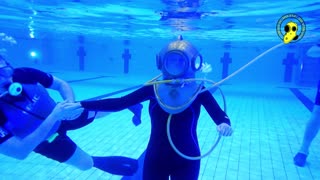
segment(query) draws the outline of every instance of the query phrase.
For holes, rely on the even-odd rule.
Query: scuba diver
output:
[[[75,97],[72,89],[66,82],[52,75],[36,69],[30,68],[14,68],[0,55],[0,153],[13,158],[24,160],[31,152],[35,152],[53,160],[71,165],[81,170],[87,170],[93,167],[112,174],[132,176],[138,168],[137,160],[125,157],[117,156],[107,156],[103,157],[91,156],[84,151],[71,139],[67,136],[67,131],[81,128],[93,122],[97,113],[88,111],[73,105]],[[57,103],[51,98],[46,88],[49,88],[57,91],[65,101]]]
[[[167,83],[158,83],[154,80],[154,84],[142,87],[122,97],[90,101],[84,101],[78,102],[79,106],[91,111],[119,111],[131,106],[145,101],[149,101],[149,113],[151,121],[151,136],[146,151],[143,168],[143,179],[148,180],[158,180],[170,179],[180,179],[197,180],[199,175],[200,165],[200,159],[194,160],[185,159],[176,152],[169,141],[172,140],[178,150],[189,156],[199,156],[200,152],[196,130],[200,114],[201,106],[205,108],[216,125],[218,133],[222,136],[228,136],[232,135],[232,130],[230,121],[228,116],[219,106],[215,99],[209,91],[204,88],[203,83],[198,84],[194,81],[185,81],[185,79],[195,78],[195,73],[201,69],[202,61],[202,57],[193,45],[179,36],[178,40],[172,42],[165,46],[157,56],[157,67],[162,73],[163,81],[167,81]],[[171,140],[168,136],[168,122],[172,120],[170,127]]]

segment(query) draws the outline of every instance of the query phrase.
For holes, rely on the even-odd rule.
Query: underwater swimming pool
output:
[[[308,49],[319,42],[320,36],[319,31],[320,3],[316,1],[273,1],[266,2],[241,0],[236,2],[228,0],[218,2],[201,0],[117,1],[62,0],[44,1],[5,0],[0,2],[0,52],[10,63],[14,67],[32,67],[42,70],[67,81],[73,89],[77,101],[110,97],[120,97],[136,89],[137,85],[141,85],[161,73],[157,67],[156,56],[166,44],[177,39],[179,35],[196,46],[210,72],[197,74],[197,78],[209,79],[215,82],[221,82],[220,87],[223,93],[211,91],[221,108],[225,105],[234,132],[231,137],[223,137],[211,154],[201,160],[199,176],[200,180],[215,179],[320,179],[318,171],[320,167],[319,136],[315,138],[312,144],[306,166],[300,167],[294,165],[293,158],[299,149],[303,136],[305,125],[308,121],[316,94],[316,85],[320,77],[320,60],[306,55]],[[94,156],[124,156],[137,159],[139,163],[138,171],[133,177],[113,175],[94,168],[84,171],[63,163],[56,162],[32,152],[26,159],[20,161],[0,154],[0,179],[141,179],[143,162],[151,131],[151,124],[148,109],[149,101],[144,101],[141,118],[142,123],[136,126],[131,120],[133,114],[128,110],[111,113],[76,131],[69,131],[68,135],[85,151]],[[208,151],[218,137],[215,126],[206,110],[202,107],[197,129],[200,148],[203,153]],[[61,95],[49,89],[50,94],[57,103],[62,101]],[[290,39],[288,44],[283,44],[286,37]],[[297,30],[293,29],[290,23],[296,24]]]

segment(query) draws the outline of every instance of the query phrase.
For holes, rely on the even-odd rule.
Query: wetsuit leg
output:
[[[185,162],[168,162],[173,160],[171,159],[164,159],[157,161],[151,159],[153,158],[148,158],[146,154],[146,158],[144,163],[143,172],[143,180],[168,180],[170,175],[170,180],[182,180],[186,179],[191,180],[197,180],[199,175],[200,165],[200,160],[194,161],[186,160],[182,160]]]
[[[176,168],[173,172],[171,176],[170,175],[171,180],[180,180],[184,179],[193,180],[197,180],[199,175],[200,165],[200,160],[193,161],[189,160],[185,163],[182,164],[184,164],[183,166],[175,167]]]
[[[60,134],[51,142],[47,141],[45,141],[43,142],[37,146],[34,150],[34,152],[38,153],[46,157],[57,161],[62,163],[63,162],[67,161],[73,154],[75,151],[77,147],[77,145],[64,133]]]
[[[320,82],[319,80],[318,85],[317,92],[315,102],[311,116],[307,124],[304,132],[304,136],[302,144],[299,151],[295,156],[294,158],[294,162],[297,166],[301,166],[302,167],[305,165],[307,157],[309,153],[309,149],[311,145],[312,142],[318,133],[320,129]]]
[[[158,160],[152,157],[152,155],[147,152],[145,158],[143,168],[143,180],[168,180],[169,178],[169,168],[170,167],[166,166],[166,159],[162,159]]]
[[[91,118],[88,118],[88,113],[90,113],[86,110],[84,110],[84,111],[78,118],[74,120],[62,121],[62,122],[59,129],[61,130],[59,131],[65,131],[79,129],[91,123],[95,118],[95,116]]]
[[[122,156],[106,156],[102,157],[92,156],[94,164],[94,168],[95,167],[101,170],[109,173],[118,175],[131,176],[135,174],[138,169],[138,161],[135,159],[130,158]]]

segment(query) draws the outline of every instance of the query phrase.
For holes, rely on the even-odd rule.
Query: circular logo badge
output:
[[[279,38],[286,44],[294,42],[296,42],[302,39],[306,31],[306,26],[304,21],[300,16],[296,14],[290,13],[291,14],[286,14],[284,15],[278,20],[276,28]]]

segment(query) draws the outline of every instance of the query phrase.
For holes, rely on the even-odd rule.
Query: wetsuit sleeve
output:
[[[80,102],[82,106],[83,107],[89,110],[96,111],[112,111],[110,112],[118,111],[122,110],[134,105],[142,102],[148,100],[151,95],[153,92],[152,86],[145,86],[125,96],[118,98],[111,98],[99,100],[89,101],[82,101]]]
[[[231,125],[230,119],[229,118],[225,112],[221,109],[217,102],[209,91],[205,91],[198,96],[201,98],[201,102],[204,107],[216,124],[218,125],[222,123],[226,123],[230,125]]]
[[[51,74],[47,73],[44,72],[37,69],[31,68],[16,68],[14,71],[13,77],[13,81],[27,84],[32,84],[39,83],[43,85],[43,86],[47,88],[51,86],[53,82],[53,77]]]

